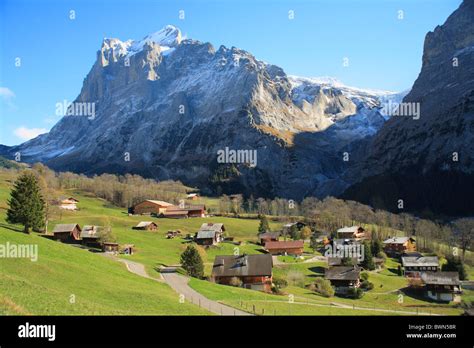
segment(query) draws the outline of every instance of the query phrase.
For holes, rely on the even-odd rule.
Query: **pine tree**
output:
[[[193,245],[189,245],[186,249],[181,255],[181,264],[189,276],[199,278],[203,278],[204,274],[204,266],[203,261],[200,255],[198,250]]]
[[[260,223],[258,229],[258,234],[266,233],[271,231],[269,225],[268,221],[265,215],[261,215],[260,218]]]
[[[375,265],[373,260],[373,256],[371,248],[371,244],[367,241],[363,243],[364,251],[364,260],[362,261],[362,265],[365,269],[369,270],[373,270],[375,269]]]
[[[18,223],[24,225],[24,233],[30,233],[30,227],[34,230],[39,231],[44,226],[45,216],[44,208],[45,204],[36,178],[33,173],[24,173],[18,177],[10,194],[10,199],[8,200],[9,208],[7,211],[7,222],[14,224]]]

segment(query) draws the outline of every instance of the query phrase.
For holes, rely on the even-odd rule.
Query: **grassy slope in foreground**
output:
[[[39,257],[37,262],[33,262],[28,259],[0,259],[0,314],[21,315],[25,314],[44,315],[200,315],[208,313],[191,304],[185,303],[181,304],[177,294],[165,284],[143,278],[128,272],[124,265],[94,253],[71,246],[48,240],[35,234],[27,235],[0,227],[0,243],[37,244]],[[75,296],[75,304],[70,303],[71,294]]]

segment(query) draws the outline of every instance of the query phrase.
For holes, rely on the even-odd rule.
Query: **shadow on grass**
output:
[[[308,275],[314,277],[319,275],[320,276],[325,274],[325,268],[321,266],[313,266],[315,267],[311,267],[307,269],[317,274],[314,275]]]
[[[3,227],[4,228],[12,231],[24,233],[24,230],[21,228],[13,227],[7,224],[1,223],[0,222],[0,227]]]

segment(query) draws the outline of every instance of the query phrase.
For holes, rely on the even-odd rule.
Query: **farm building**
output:
[[[169,207],[173,206],[173,204],[164,201],[156,200],[146,200],[144,201],[139,203],[133,206],[133,214],[140,215],[150,214],[154,214],[158,215],[165,212]]]
[[[166,235],[168,239],[172,239],[178,236],[181,236],[181,231],[179,230],[169,230]]]
[[[279,239],[280,233],[276,232],[272,233],[273,232],[266,232],[258,235],[258,239],[260,244],[264,246],[266,242],[274,241],[278,241]]]
[[[223,240],[223,235],[225,228],[222,223],[203,223],[200,228],[196,235],[195,239],[197,244],[204,245],[213,245],[217,244]]]
[[[358,288],[360,285],[360,268],[356,266],[334,266],[336,267],[331,267],[325,271],[325,278],[328,279],[335,288],[335,292],[338,294],[347,294],[350,288]]]
[[[158,229],[158,225],[156,223],[149,221],[142,221],[138,223],[133,229],[139,230],[143,230],[154,231]]]
[[[102,249],[104,252],[117,253],[118,253],[119,249],[119,245],[118,243],[110,242],[103,242],[102,245]]]
[[[99,227],[94,225],[84,225],[80,234],[80,237],[84,245],[88,245],[92,246],[95,245],[99,245],[99,239],[100,235],[99,231]]]
[[[77,203],[80,202],[76,199],[72,197],[67,197],[69,198],[64,198],[60,200],[60,206],[59,204],[60,209],[69,210],[77,210]]]
[[[452,301],[456,302],[460,302],[461,298],[460,294],[462,293],[459,278],[458,272],[426,272],[421,274],[421,279],[425,286],[426,296],[431,299],[437,301],[444,302],[448,302]]]
[[[211,278],[217,283],[227,285],[231,284],[234,278],[239,279],[242,283],[242,287],[255,290],[270,292],[272,284],[272,267],[273,265],[272,256],[268,254],[263,254],[247,255],[226,255],[216,256],[213,266]]]
[[[350,227],[344,227],[337,230],[336,234],[337,238],[342,239],[348,239],[361,240],[366,238],[367,237],[365,231],[365,229],[360,226],[352,226]]]
[[[297,241],[274,241],[266,242],[264,246],[265,250],[267,250],[270,254],[275,255],[281,255],[279,254],[288,255],[301,255],[303,252],[304,245],[303,241],[299,240]]]
[[[384,250],[388,256],[389,255],[394,256],[399,255],[405,252],[409,252],[416,251],[416,246],[415,239],[411,237],[391,237],[383,242],[384,246]]]
[[[52,232],[54,236],[54,239],[59,240],[63,242],[70,243],[75,243],[79,241],[80,241],[81,228],[80,228],[79,224],[59,224],[54,227],[54,228]]]
[[[292,227],[292,226],[296,226],[296,227],[298,230],[299,231],[304,227],[307,225],[303,222],[299,221],[295,222],[284,224],[282,230],[284,234],[289,234]]]
[[[122,254],[129,255],[133,255],[134,251],[135,251],[134,246],[134,244],[125,244],[120,247],[120,253]]]
[[[412,277],[419,278],[421,275],[421,273],[429,271],[431,272],[435,272],[439,270],[439,261],[438,257],[434,256],[424,257],[425,256],[419,257],[411,257],[405,256],[407,257],[402,257],[402,266],[403,272],[406,277]]]
[[[199,194],[197,193],[189,193],[186,198],[189,200],[195,200],[199,199]]]
[[[167,208],[165,212],[164,212],[159,216],[170,218],[178,218],[201,217],[206,217],[206,209],[205,205],[188,205],[181,207],[175,206],[171,206]]]

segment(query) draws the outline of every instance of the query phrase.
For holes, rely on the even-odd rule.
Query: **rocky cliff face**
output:
[[[367,91],[351,88],[329,81],[290,77],[279,67],[260,61],[244,50],[222,46],[216,50],[211,44],[182,38],[179,30],[171,25],[167,27],[138,41],[104,40],[94,65],[84,81],[82,89],[73,105],[94,105],[94,115],[78,115],[74,113],[61,119],[50,132],[9,150],[10,155],[20,151],[23,159],[30,162],[41,161],[58,170],[70,170],[88,174],[105,172],[134,173],[158,179],[178,179],[192,185],[197,185],[205,190],[252,193],[256,195],[302,198],[306,195],[323,195],[341,190],[346,184],[339,178],[347,163],[342,160],[343,153],[377,132],[386,120],[380,109],[380,98],[389,98],[397,96],[387,92]],[[244,163],[217,163],[217,153],[226,148],[233,150],[256,150],[257,162],[254,167]]]
[[[410,92],[402,101],[407,105],[419,105],[420,111],[419,120],[409,116],[393,116],[383,127],[367,147],[367,158],[346,172],[347,182],[360,181],[346,192],[345,196],[362,200],[382,207],[395,209],[397,199],[406,199],[408,210],[429,210],[451,214],[463,213],[472,214],[474,207],[472,197],[474,190],[474,16],[474,1],[464,1],[462,5],[447,19],[445,23],[426,35],[424,46],[422,69]]]

